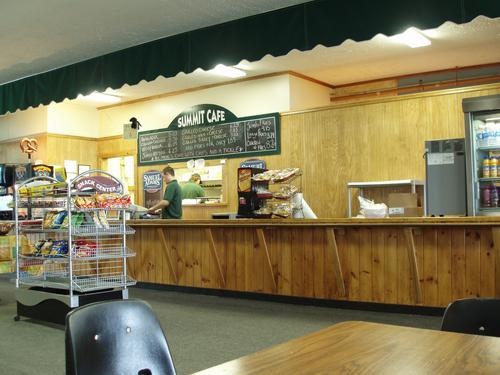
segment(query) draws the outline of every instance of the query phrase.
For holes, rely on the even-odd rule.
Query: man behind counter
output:
[[[175,173],[173,167],[168,166],[163,169],[163,178],[167,186],[164,195],[164,199],[149,209],[147,213],[154,213],[160,209],[162,210],[162,219],[182,219],[182,190],[180,186],[175,178]]]
[[[185,199],[192,199],[200,197],[204,197],[205,195],[203,188],[200,186],[201,182],[201,176],[197,173],[193,173],[189,181],[182,187],[182,198]]]

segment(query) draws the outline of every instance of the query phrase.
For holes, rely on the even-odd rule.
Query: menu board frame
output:
[[[139,166],[165,164],[169,163],[186,161],[192,159],[199,159],[242,158],[265,155],[275,155],[281,153],[281,126],[280,115],[278,112],[238,118],[234,120],[216,124],[204,124],[191,126],[182,128],[170,125],[168,128],[158,129],[140,132],[137,139],[137,146],[138,152],[137,161]],[[194,132],[199,128],[230,126],[238,123],[238,127],[242,127],[245,134],[245,147],[242,151],[226,152],[208,155],[203,152],[185,157],[159,159],[153,160],[143,160],[143,155],[141,145],[141,137],[156,134],[161,134],[169,132],[181,132],[176,134],[178,140],[181,139],[183,132],[189,131]],[[274,129],[275,143],[274,148],[261,150],[247,150],[247,139],[246,141],[247,128],[251,125],[247,122],[256,121],[263,121],[267,119],[274,119]]]

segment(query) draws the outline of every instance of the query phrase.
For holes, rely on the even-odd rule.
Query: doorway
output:
[[[135,203],[136,190],[135,171],[135,156],[117,156],[113,157],[105,158],[101,159],[101,163],[102,169],[111,174],[117,178],[122,182],[124,189],[124,194],[129,194],[131,198],[131,202]]]

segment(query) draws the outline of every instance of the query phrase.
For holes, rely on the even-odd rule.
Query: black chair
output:
[[[166,339],[157,318],[147,303],[137,300],[117,300],[88,304],[69,313],[66,318],[65,344],[66,348],[66,375],[120,374],[133,375],[166,375],[175,374],[175,370]]]
[[[463,299],[455,301],[449,304],[445,311],[442,322],[441,330],[446,331],[463,333],[490,336],[500,337],[500,299],[488,298],[472,298],[470,299]]]

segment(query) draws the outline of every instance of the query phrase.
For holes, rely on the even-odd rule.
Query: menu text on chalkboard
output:
[[[280,154],[280,119],[278,113],[264,115],[241,118],[237,118],[230,122],[213,124],[190,122],[195,124],[186,126],[186,117],[164,129],[140,132],[138,138],[138,165],[157,164],[188,160],[195,158],[211,159],[215,158],[244,157],[257,155]],[[196,114],[188,119],[197,119]],[[218,120],[225,116],[219,115]]]

